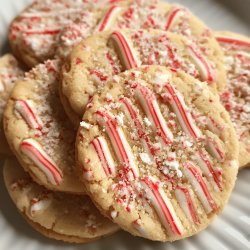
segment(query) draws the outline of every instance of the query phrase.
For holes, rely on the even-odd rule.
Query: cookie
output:
[[[4,115],[4,124],[5,134],[11,149],[16,156],[23,167],[34,179],[38,183],[51,190],[78,193],[83,193],[84,189],[75,172],[75,154],[74,149],[75,137],[75,133],[61,105],[58,93],[58,79],[60,62],[55,60],[53,61],[47,61],[43,64],[39,65],[31,70],[22,81],[18,81],[8,101]]]
[[[22,215],[29,223],[32,227],[47,237],[68,242],[79,243],[84,243],[96,240],[100,238],[111,234],[117,231],[118,227],[100,214],[100,213],[91,201],[89,197],[85,196],[50,191],[40,186],[33,181],[28,174],[24,172],[18,163],[14,158],[6,160],[4,167],[4,178],[6,187],[11,197],[17,208]]]
[[[219,90],[223,89],[225,84],[226,78],[224,66],[222,62],[223,58],[223,54],[220,47],[209,28],[196,17],[187,9],[182,6],[176,5],[172,5],[162,2],[152,1],[146,4],[139,1],[135,1],[127,6],[116,6],[118,7],[111,6],[109,10],[104,14],[104,18],[99,22],[97,27],[94,32],[110,30],[112,26],[113,30],[125,28],[136,29],[158,29],[166,31],[171,31],[175,33],[181,34],[187,37],[189,41],[193,41],[199,47],[203,49],[202,53],[212,55],[219,59],[213,67],[212,71],[216,71],[215,76],[212,73],[207,76],[209,81],[215,81],[218,89]],[[67,27],[66,26],[66,31],[61,33],[61,43],[59,47],[67,55],[69,50],[71,52],[72,47],[77,45],[82,38],[86,38],[86,35],[84,27],[85,22],[80,19]],[[191,49],[190,54],[195,57],[200,53]],[[207,66],[198,64],[200,60],[194,59],[194,63],[203,68]],[[209,65],[205,70],[210,70]],[[101,29],[100,27],[105,27]]]
[[[112,4],[120,2],[119,0],[115,1],[111,0],[82,1],[66,0],[38,0],[40,1],[35,1],[14,19],[9,29],[9,40],[14,54],[30,68],[46,60],[54,57],[60,33],[63,28],[73,22],[78,17],[84,18],[90,22],[98,22],[96,21],[102,17],[98,17],[101,10]]]
[[[220,73],[216,65],[221,63],[220,56],[214,53],[217,43],[210,41],[210,46],[207,48],[189,40],[184,36],[169,32],[158,30],[139,30],[124,29],[118,30],[111,33],[109,31],[100,33],[89,37],[74,48],[66,63],[62,69],[62,80],[60,83],[60,96],[65,109],[72,122],[78,127],[84,110],[91,96],[93,96],[97,89],[102,87],[108,78],[128,69],[137,67],[141,65],[162,65],[183,70],[193,76],[203,81],[213,89],[216,87],[218,79],[223,83],[223,79],[217,77]]]
[[[18,64],[17,60],[10,54],[7,54],[1,57],[0,58],[0,153],[5,154],[11,154],[7,141],[6,141],[3,129],[3,114],[6,103],[13,88],[17,79],[19,79],[23,76],[24,72],[23,71]]]
[[[94,95],[84,115],[78,132],[76,144],[76,156],[78,169],[89,195],[105,215],[110,217],[123,229],[134,235],[160,241],[172,241],[191,236],[206,228],[217,215],[221,213],[228,200],[235,183],[238,167],[238,143],[236,134],[228,114],[219,101],[219,97],[211,92],[199,81],[181,71],[172,70],[159,66],[146,66],[144,67],[127,71],[115,77],[107,83],[101,91]],[[86,172],[90,173],[86,179]]]
[[[134,11],[139,12],[143,11],[143,9],[148,9],[155,8],[159,7],[159,0],[135,0],[133,1],[120,1],[119,4],[115,3],[108,8],[106,8],[101,12],[92,11],[91,13],[83,13],[71,23],[68,25],[66,25],[59,35],[59,41],[58,46],[56,52],[56,56],[60,58],[66,58],[77,44],[87,37],[96,33],[102,32],[113,29],[118,27],[118,25],[120,29],[122,25],[119,21],[125,21]],[[137,22],[136,20],[131,21],[133,24]],[[118,21],[118,20],[122,15],[122,20]]]
[[[232,121],[235,127],[239,140],[240,147],[239,162],[240,167],[249,166],[250,164],[250,38],[245,36],[234,33],[228,32],[216,32],[215,35],[218,41],[221,45],[224,50],[225,56],[225,65],[227,73],[228,78],[227,83],[225,90],[221,94],[221,100],[225,107],[229,113]]]

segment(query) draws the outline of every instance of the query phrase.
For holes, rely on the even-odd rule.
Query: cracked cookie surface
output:
[[[4,167],[4,177],[6,187],[13,201],[23,216],[34,229],[46,236],[50,238],[75,243],[84,243],[96,240],[100,238],[111,234],[117,231],[118,227],[110,221],[102,216],[92,202],[89,197],[80,195],[67,194],[59,192],[52,192],[36,184],[23,170],[16,160],[14,158],[6,160]]]

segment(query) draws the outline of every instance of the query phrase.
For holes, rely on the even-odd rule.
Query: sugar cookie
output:
[[[166,241],[172,241],[184,238],[195,234],[208,226],[211,222],[223,209],[227,202],[235,183],[238,170],[238,144],[237,137],[229,116],[219,101],[219,97],[211,92],[202,83],[190,76],[180,71],[172,70],[159,66],[146,66],[142,68],[130,70],[115,77],[107,83],[101,91],[94,95],[85,113],[77,135],[76,150],[79,173],[89,194],[101,210],[123,229],[128,231],[132,234],[153,240]],[[219,125],[219,131],[213,124]]]

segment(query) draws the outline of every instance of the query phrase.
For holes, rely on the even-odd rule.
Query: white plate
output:
[[[225,250],[229,249],[236,250],[241,250],[250,249],[250,169],[245,169],[240,172],[237,183],[229,203],[222,215],[206,230],[198,235],[191,238],[170,244],[156,243],[130,236],[128,233],[122,232],[118,233],[114,236],[83,246],[79,246],[62,243],[47,239],[34,231],[22,218],[18,213],[11,201],[4,187],[2,175],[0,170],[0,189],[4,191],[0,191],[0,250],[19,250],[23,249],[30,250],[44,249],[49,250],[65,250],[74,250],[83,249],[87,250],[110,249],[125,250],[129,249],[148,250],[178,249],[193,250],[208,250],[212,249],[221,250]],[[207,23],[212,28],[222,30],[226,29],[250,35],[250,31],[249,27],[250,21],[249,11],[250,7],[250,0],[221,0],[217,1],[213,0],[179,0],[178,2],[190,8],[193,12]],[[19,11],[25,7],[30,0],[0,0],[0,55],[8,50],[6,34],[8,25],[11,20]],[[2,165],[0,160],[0,166]]]

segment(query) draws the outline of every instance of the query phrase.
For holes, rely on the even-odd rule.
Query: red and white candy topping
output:
[[[120,100],[122,104],[121,108],[122,107],[125,113],[130,121],[130,123],[134,128],[137,132],[138,137],[142,140],[144,147],[145,151],[150,155],[154,156],[155,154],[155,149],[153,148],[149,138],[144,130],[142,123],[140,121],[139,115],[137,111],[135,106],[131,103],[129,99],[124,97],[120,99]]]
[[[188,46],[188,50],[190,55],[197,67],[200,73],[202,80],[206,81],[209,83],[215,80],[215,75],[214,71],[212,67],[208,61],[203,55],[197,45],[193,44],[189,44]]]
[[[183,186],[177,186],[175,190],[175,194],[178,201],[182,209],[186,215],[189,219],[189,220],[194,222],[195,224],[199,224],[200,222],[200,220],[195,207],[193,197],[192,197],[188,188]]]
[[[42,128],[42,123],[39,117],[35,115],[35,113],[32,106],[32,102],[29,100],[17,100],[15,105],[15,109],[17,110],[27,123],[30,128],[41,130]]]
[[[33,139],[24,139],[20,145],[20,149],[23,154],[24,154],[33,161],[38,168],[45,174],[49,182],[54,185],[60,185],[60,184],[63,180],[63,175],[61,171],[56,165],[53,161],[46,153],[38,142]]]
[[[167,145],[173,141],[173,135],[172,133],[167,126],[160,109],[155,96],[150,89],[143,85],[139,84],[138,85],[135,91],[135,95],[138,99],[143,109],[149,118],[154,127],[155,131],[160,138],[163,144]]]
[[[195,124],[190,112],[188,112],[188,110],[183,98],[175,89],[171,84],[167,83],[164,87],[164,90],[166,90],[168,94],[165,98],[169,102],[178,118],[180,124],[182,128],[185,132],[186,133],[195,139],[197,139],[201,137],[201,132]]]
[[[194,166],[194,164],[190,162],[186,162],[184,165],[184,172],[186,177],[190,183],[193,187],[203,206],[207,214],[217,209],[217,206],[214,200],[213,199],[208,187],[200,172],[198,168]]]
[[[224,160],[224,155],[220,148],[219,147],[215,140],[209,137],[207,139],[207,149],[211,155],[217,159],[217,160],[222,161]]]
[[[205,176],[210,177],[212,177],[213,180],[216,185],[220,191],[222,191],[222,187],[221,178],[222,172],[219,170],[214,168],[211,161],[210,160],[208,154],[205,152],[201,151],[196,154],[196,160],[197,160],[200,167]]]
[[[121,8],[115,5],[111,7],[104,16],[98,25],[96,29],[96,31],[101,32],[105,31],[111,28],[114,20],[121,10]]]
[[[110,139],[117,156],[122,164],[124,164],[125,171],[129,180],[134,180],[139,176],[139,172],[135,162],[131,147],[130,146],[123,131],[121,127],[119,127],[116,121],[111,116],[108,112],[100,110],[96,112],[98,118],[98,122],[105,128]]]
[[[174,75],[182,74],[174,70],[172,74],[170,70],[164,73],[163,67],[155,72],[154,66],[151,74],[151,68],[147,66],[141,70],[137,69],[122,74],[117,89],[112,85],[115,94],[107,93],[100,94],[105,101],[104,106],[89,111],[94,115],[99,126],[97,137],[91,143],[97,155],[106,176],[115,178],[112,187],[115,202],[130,214],[133,208],[147,211],[149,215],[154,211],[169,236],[182,237],[185,233],[184,225],[189,221],[196,230],[205,220],[206,214],[216,213],[222,204],[219,197],[223,189],[223,172],[219,163],[225,160],[225,155],[221,133],[215,134],[207,125],[201,126],[199,118],[205,116],[199,113],[199,109],[192,100],[188,100],[174,80]],[[139,219],[130,222],[140,235],[149,238],[147,227],[143,226]],[[146,76],[141,77],[141,71],[146,72]],[[113,98],[104,99],[109,94]],[[123,90],[119,87],[124,83]]]
[[[125,35],[122,32],[116,31],[112,33],[111,38],[114,42],[120,56],[120,60],[121,60],[126,70],[129,69],[136,68],[141,65],[133,49]]]
[[[106,141],[104,137],[96,137],[91,143],[95,150],[102,165],[103,169],[104,172],[107,177],[112,176],[114,176],[116,172],[115,164]]]
[[[145,190],[146,194],[148,198],[152,203],[162,223],[168,231],[168,232],[176,234],[180,236],[181,236],[184,230],[182,224],[177,215],[169,199],[163,189],[160,187],[158,182],[151,177],[144,177],[141,181],[141,183]]]
[[[186,10],[186,9],[182,7],[177,6],[175,7],[168,13],[167,20],[165,28],[166,31],[169,31],[170,30],[172,26],[174,26],[176,22],[177,22],[179,18],[185,14]]]
[[[216,35],[216,37],[217,41],[224,44],[228,44],[237,46],[248,47],[250,48],[250,42],[248,41],[247,41],[240,39],[229,36],[223,35],[224,36],[220,35]]]

